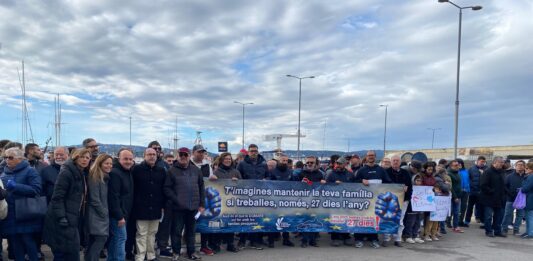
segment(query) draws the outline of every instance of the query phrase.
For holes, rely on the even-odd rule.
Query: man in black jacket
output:
[[[497,236],[502,237],[507,237],[507,235],[502,233],[502,226],[501,226],[504,213],[505,199],[506,201],[504,180],[505,172],[503,168],[504,162],[503,158],[498,156],[494,158],[491,167],[481,176],[481,202],[484,206],[484,210],[485,228],[486,236],[491,237]]]
[[[140,164],[135,166],[132,173],[134,184],[134,203],[132,213],[136,221],[136,247],[137,251],[135,259],[141,261],[146,260],[151,261],[156,259],[156,255],[154,245],[156,232],[158,231],[159,221],[161,218],[165,200],[163,189],[166,177],[166,173],[165,169],[156,165],[157,155],[157,151],[151,148],[147,148],[144,153],[144,161]]]
[[[402,247],[401,242],[402,238],[402,234],[404,227],[403,220],[409,203],[411,198],[412,190],[412,186],[411,177],[408,171],[400,167],[401,165],[401,159],[399,155],[395,155],[391,157],[391,168],[386,169],[386,172],[393,184],[403,184],[405,193],[401,219],[397,234],[393,235],[394,237],[394,245],[398,247]],[[391,238],[391,236],[385,233],[382,246],[386,247]]]
[[[361,183],[366,186],[373,183],[392,183],[390,178],[385,171],[385,170],[375,163],[376,154],[375,151],[369,150],[366,156],[367,161],[365,165],[359,169],[355,178],[355,183]],[[363,241],[365,237],[370,241],[373,248],[379,248],[380,246],[378,236],[377,234],[354,234],[356,248],[361,248],[363,245]]]
[[[480,184],[481,178],[483,174],[487,169],[486,164],[486,158],[483,156],[479,156],[477,160],[475,165],[471,167],[468,171],[470,182],[470,193],[468,201],[468,205],[466,214],[465,219],[465,224],[469,224],[474,213],[474,205],[475,207],[475,217],[477,222],[480,223],[483,221],[483,207],[479,201],[481,189]]]
[[[506,202],[505,207],[504,218],[502,224],[502,233],[506,234],[508,231],[508,226],[513,224],[513,235],[519,235],[519,231],[522,221],[525,216],[525,209],[516,209],[516,216],[513,223],[513,215],[515,211],[513,204],[517,196],[519,190],[522,186],[522,184],[526,177],[525,170],[525,162],[522,160],[520,160],[515,163],[515,169],[512,174],[506,176],[505,180]]]
[[[128,148],[121,148],[118,153],[118,163],[113,168],[110,174],[108,193],[108,203],[110,215],[110,234],[108,248],[108,261],[122,261],[126,260],[126,252],[125,248],[127,236],[126,226],[128,221],[133,202],[133,181],[131,173],[134,165],[133,152]]]
[[[187,243],[187,255],[189,259],[194,260],[202,259],[195,254],[195,230],[197,214],[204,212],[205,208],[205,191],[202,173],[198,168],[190,163],[190,150],[187,148],[180,148],[178,151],[178,159],[170,169],[167,174],[164,186],[164,190],[165,196],[171,200],[172,204],[175,228],[173,232],[175,238],[172,243],[172,247],[174,255],[172,260],[179,259],[181,247],[181,238],[183,229]]]
[[[40,174],[42,181],[42,195],[47,196],[47,202],[49,203],[53,194],[54,188],[61,166],[65,163],[68,158],[68,150],[64,147],[57,147],[54,151],[54,159],[52,164],[46,167],[41,170]]]

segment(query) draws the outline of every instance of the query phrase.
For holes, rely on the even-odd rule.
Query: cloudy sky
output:
[[[383,147],[384,111],[379,104],[388,104],[388,149],[427,148],[431,146],[431,128],[436,128],[435,147],[452,147],[457,51],[458,9],[449,4],[426,0],[408,1],[367,0],[339,1],[138,1],[50,1],[28,1],[2,0],[0,4],[0,123],[0,138],[21,140],[20,84],[17,73],[24,59],[29,114],[35,141],[41,144],[54,133],[54,95],[60,92],[63,110],[62,144],[79,144],[83,138],[92,137],[103,143],[129,144],[129,117],[132,116],[133,144],[144,145],[155,139],[169,147],[177,116],[179,145],[192,146],[196,130],[202,131],[203,143],[214,151],[217,141],[228,141],[233,152],[241,147],[242,107],[233,101],[255,103],[246,107],[246,143],[258,143],[262,149],[273,149],[276,143],[263,141],[265,134],[296,134],[298,119],[298,80],[285,75],[317,76],[302,82],[302,149],[348,150],[378,149]],[[506,1],[456,0],[462,6],[483,4],[481,11],[464,10],[461,73],[460,146],[533,144],[533,121],[528,120],[533,108],[531,100],[533,77],[533,2],[526,0]],[[284,149],[296,149],[296,139],[284,139]]]

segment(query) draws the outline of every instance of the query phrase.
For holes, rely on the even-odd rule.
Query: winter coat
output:
[[[203,177],[207,178],[211,176],[212,172],[212,170],[209,164],[207,163],[203,163],[197,164],[193,161],[191,159],[190,164],[199,168],[201,172]]]
[[[448,169],[448,174],[451,179],[451,185],[452,185],[451,189],[452,195],[452,199],[454,199],[461,198],[462,194],[461,179],[459,172],[451,169]]]
[[[324,176],[322,172],[321,173],[319,169],[312,169],[304,168],[301,173],[300,172],[299,179],[300,181],[306,178],[310,181],[313,182],[319,182],[324,179]]]
[[[6,218],[0,222],[0,234],[4,236],[19,234],[42,232],[42,218],[23,221],[16,221],[15,214],[16,200],[28,197],[32,197],[39,196],[41,191],[41,180],[35,169],[30,166],[27,160],[24,160],[17,165],[14,169],[11,169],[6,166],[3,173],[0,177],[3,183],[4,187],[8,192],[6,200],[8,207],[8,214]],[[9,180],[13,180],[17,183],[13,189],[8,189],[7,184]]]
[[[526,194],[526,205],[525,210],[528,211],[533,211],[533,174],[529,174],[522,185],[522,192]]]
[[[62,166],[59,173],[47,213],[45,218],[44,237],[45,242],[54,250],[68,253],[79,250],[80,241],[78,229],[79,221],[83,214],[82,212],[86,194],[86,184],[85,175],[86,171],[80,170],[72,160],[67,160]],[[68,227],[61,227],[58,222],[62,218],[66,218],[68,222]]]
[[[42,161],[38,160],[30,160],[32,161],[28,161],[28,162],[32,168],[33,168],[38,172],[36,173],[41,173],[41,172],[45,167],[49,166],[48,164]]]
[[[128,220],[133,205],[134,189],[132,174],[131,174],[133,167],[128,170],[124,169],[121,164],[115,164],[115,165],[109,175],[110,179],[108,185],[108,201],[109,207],[110,217],[114,219],[119,220],[123,219]]]
[[[468,171],[470,182],[470,193],[473,194],[479,194],[481,191],[481,185],[480,187],[481,178],[482,174],[486,171],[487,167],[485,166],[481,168],[476,165],[473,165]]]
[[[225,166],[221,165],[220,165],[218,169],[214,172],[214,175],[219,179],[231,179],[233,178],[242,179],[241,173],[239,171],[232,167],[226,168]]]
[[[463,192],[469,193],[470,191],[470,181],[469,177],[468,170],[464,169],[461,169],[459,172],[461,180],[461,187]]]
[[[354,178],[352,173],[345,169],[340,170],[336,169],[334,170],[333,170],[328,174],[327,174],[325,178],[326,182],[330,183],[334,183],[337,181],[341,181],[339,182],[346,183],[353,182]]]
[[[408,190],[405,192],[404,197],[404,201],[408,201],[411,199],[412,191],[412,181],[410,175],[408,171],[400,168],[399,171],[394,170],[392,167],[385,170],[387,174],[391,180],[391,183],[396,184],[403,184],[403,185],[408,187]]]
[[[360,183],[361,183],[363,179],[370,180],[382,180],[382,183],[390,183],[392,182],[389,176],[385,171],[383,168],[378,165],[376,165],[370,166],[365,164],[365,165],[358,170],[355,178],[355,182]]]
[[[155,165],[164,169],[166,173],[170,167],[168,163],[164,160],[162,159],[164,158],[158,158],[156,161]]]
[[[173,210],[196,210],[200,207],[205,207],[205,191],[203,178],[200,169],[190,163],[185,167],[176,162],[174,162],[173,166],[168,170],[164,186],[164,190],[165,196],[171,200]]]
[[[480,202],[485,206],[496,208],[504,208],[506,199],[505,192],[505,185],[504,180],[505,170],[498,170],[491,166],[482,176],[481,181],[481,189]]]
[[[442,171],[435,174],[435,179],[437,183],[437,184],[441,189],[443,194],[448,195],[449,195],[451,188],[451,183],[452,183],[451,179],[444,169]]]
[[[267,178],[268,174],[268,170],[266,162],[264,158],[260,155],[258,155],[258,158],[254,161],[247,155],[244,160],[239,163],[237,168],[241,174],[244,179],[248,179],[259,180]]]
[[[40,174],[42,181],[42,192],[41,194],[47,197],[47,202],[49,203],[51,199],[54,189],[54,188],[61,166],[57,164],[54,163],[44,168],[40,173]]]
[[[271,171],[269,175],[271,180],[288,181],[294,180],[293,179],[293,175],[292,170],[287,168],[285,171],[280,170],[277,166],[276,168],[275,168]]]
[[[166,173],[164,169],[156,165],[152,167],[144,161],[142,163],[134,167],[132,173],[134,184],[134,201],[132,215],[136,220],[157,220],[161,218],[162,211],[166,200],[163,190],[166,177]]]
[[[108,184],[109,178],[107,174],[103,182],[101,180],[95,181],[88,177],[87,185],[88,183],[88,191],[86,207],[86,220],[85,224],[87,227],[89,235],[108,236],[109,234],[109,219],[108,196]]]
[[[515,170],[513,173],[505,177],[505,186],[506,198],[507,202],[514,202],[518,193],[518,189],[522,187],[522,184],[526,177],[524,172],[521,177]]]

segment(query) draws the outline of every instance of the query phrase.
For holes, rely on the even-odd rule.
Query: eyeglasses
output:
[[[178,157],[188,157],[189,155],[189,154],[184,152],[180,152],[178,155],[180,156]]]
[[[4,160],[13,160],[16,158],[13,156],[6,156],[2,158],[4,158]]]
[[[153,149],[157,151],[161,151],[163,149],[160,147],[154,147]]]
[[[250,153],[256,153],[259,151],[257,150],[249,150]]]

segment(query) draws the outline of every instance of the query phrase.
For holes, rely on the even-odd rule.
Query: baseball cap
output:
[[[198,151],[206,151],[204,147],[200,144],[198,144],[194,146],[192,150],[193,152]]]
[[[189,149],[185,147],[181,147],[180,149],[179,147],[178,153],[185,153],[190,154],[190,150]]]
[[[336,160],[336,163],[340,164],[344,164],[348,162],[347,161],[346,158],[342,157],[341,157],[340,158]]]

